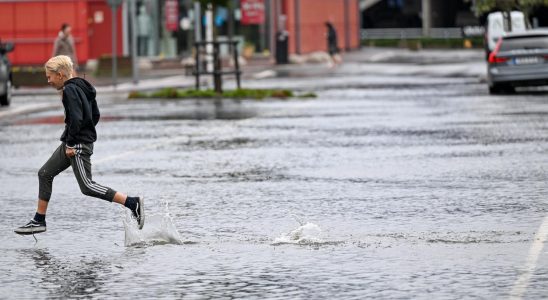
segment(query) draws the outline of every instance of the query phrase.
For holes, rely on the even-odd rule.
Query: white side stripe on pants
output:
[[[97,184],[91,183],[91,182],[87,176],[87,175],[84,168],[83,163],[80,157],[76,157],[77,164],[80,171],[80,173],[85,185],[91,190],[101,194],[106,194],[107,190],[108,189]]]
[[[92,183],[90,179],[89,179],[85,170],[83,162],[79,155],[77,155],[76,155],[75,159],[77,163],[78,170],[80,171],[80,175],[83,181],[87,188],[97,193],[105,195],[108,189],[95,183]],[[78,154],[82,153],[81,144],[80,144],[76,146],[77,150],[76,149],[77,154]]]

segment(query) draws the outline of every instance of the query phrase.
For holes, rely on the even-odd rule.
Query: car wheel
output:
[[[515,92],[515,88],[509,84],[494,84],[491,86],[489,86],[489,93],[492,94],[511,94]]]
[[[489,86],[489,93],[492,94],[502,94],[504,91],[504,87],[499,84],[494,84],[491,86]]]
[[[6,83],[6,92],[4,95],[0,95],[0,105],[2,106],[6,106],[10,105],[11,101],[12,93],[12,84],[10,79],[8,79],[8,80]]]

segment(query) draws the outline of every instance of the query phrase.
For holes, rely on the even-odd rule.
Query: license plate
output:
[[[514,58],[514,62],[516,65],[531,64],[536,64],[541,63],[544,61],[541,57],[535,56],[531,56],[529,57],[522,57]]]

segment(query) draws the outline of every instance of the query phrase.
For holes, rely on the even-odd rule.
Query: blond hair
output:
[[[50,58],[44,65],[45,70],[54,73],[59,73],[67,78],[71,78],[72,77],[73,69],[73,63],[70,57],[69,57],[65,55],[61,55]]]

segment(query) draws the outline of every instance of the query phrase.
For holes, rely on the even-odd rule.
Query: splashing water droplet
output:
[[[169,213],[167,202],[164,208],[165,211],[162,213],[147,215],[145,225],[142,230],[139,230],[136,221],[128,210],[124,210],[123,222],[125,231],[125,247],[138,246],[145,246],[169,244],[182,245],[184,243]]]
[[[279,237],[275,239],[273,243],[274,245],[281,244],[298,244],[305,245],[316,244],[320,244],[324,243],[322,231],[320,227],[313,223],[308,222],[301,225],[297,228],[288,233],[284,233]]]

